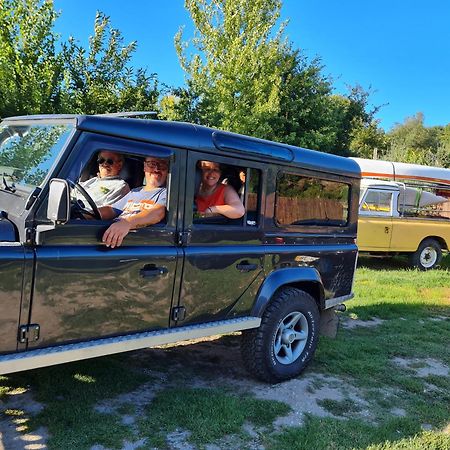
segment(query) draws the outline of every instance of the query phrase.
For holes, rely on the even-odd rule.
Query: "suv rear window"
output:
[[[349,193],[350,189],[349,185],[340,182],[291,174],[283,173],[278,176],[276,196],[275,215],[275,220],[278,225],[285,226],[305,225],[328,226],[345,226],[348,222],[349,200]]]

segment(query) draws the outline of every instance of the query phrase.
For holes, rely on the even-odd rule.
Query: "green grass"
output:
[[[356,387],[365,401],[369,403],[373,424],[357,418],[357,412],[347,401],[322,400],[322,406],[334,415],[344,418],[356,413],[352,420],[310,418],[304,426],[279,433],[269,439],[269,448],[278,449],[360,449],[365,448],[373,450],[422,449],[450,450],[450,435],[439,432],[448,425],[450,420],[450,382],[448,376],[429,375],[423,378],[417,377],[415,370],[425,366],[424,360],[430,358],[450,367],[450,347],[447,340],[450,335],[450,273],[448,269],[450,258],[446,257],[443,269],[426,272],[411,270],[400,260],[384,261],[361,258],[355,284],[355,299],[347,303],[348,310],[341,317],[368,320],[375,317],[385,321],[380,325],[372,328],[340,329],[336,340],[322,338],[310,370],[336,377]],[[411,362],[406,369],[393,362],[394,358],[403,358]],[[405,411],[407,417],[394,417],[391,412],[394,407]],[[421,428],[423,424],[431,425],[435,431],[424,433]]]
[[[247,396],[238,396],[219,389],[182,389],[176,388],[161,391],[147,408],[145,419],[141,421],[141,430],[144,436],[153,436],[157,431],[155,444],[162,442],[167,434],[178,429],[187,430],[190,434],[189,440],[194,443],[199,444],[211,443],[225,436],[233,434],[241,434],[244,423],[249,422],[259,427],[270,427],[277,416],[288,414],[290,408],[286,405],[279,402],[255,399]]]
[[[306,375],[322,374],[306,388],[310,395],[327,384],[327,376],[342,383],[342,400],[322,399],[318,403],[333,416],[325,419],[309,415],[302,426],[274,430],[272,425],[275,418],[289,413],[289,407],[283,403],[256,399],[249,392],[250,381],[234,366],[241,364],[237,358],[228,360],[214,353],[214,343],[208,343],[210,350],[204,355],[195,346],[170,348],[90,360],[0,377],[1,418],[13,423],[21,433],[45,426],[49,434],[48,448],[53,449],[88,449],[97,444],[113,449],[122,448],[124,440],[135,441],[146,438],[145,448],[168,448],[167,434],[186,433],[184,438],[197,449],[214,443],[222,448],[255,448],[262,444],[268,450],[288,449],[341,450],[450,450],[449,422],[450,418],[450,376],[432,374],[422,377],[417,376],[417,370],[422,370],[430,359],[450,368],[450,256],[446,256],[440,270],[424,272],[409,269],[403,259],[382,260],[361,258],[355,282],[355,299],[347,303],[348,310],[340,315],[343,321],[381,319],[383,323],[374,327],[339,328],[337,339],[321,337],[317,352]],[[125,400],[114,404],[108,411],[102,412],[96,407],[104,401],[132,392],[148,382],[151,387],[153,380],[158,387],[154,396],[138,404]],[[12,400],[27,391],[44,407],[39,413],[31,414],[22,401],[21,407],[15,407]],[[227,336],[220,340],[227,353],[236,351],[237,336]],[[134,426],[125,425],[122,420],[126,415],[135,418]],[[357,393],[361,403],[344,392],[350,388]],[[208,388],[200,388],[191,380],[202,380]],[[244,424],[250,424],[256,434],[249,435]],[[396,357],[407,363],[407,368],[395,363]],[[401,411],[401,416],[395,416],[394,410]],[[363,416],[365,407],[370,415]]]
[[[0,378],[0,391],[6,396],[15,392],[19,389],[27,390],[31,386],[34,399],[44,405],[44,409],[34,417],[28,417],[26,431],[43,426],[47,428],[50,435],[48,445],[49,449],[88,449],[95,444],[101,444],[109,448],[121,448],[124,439],[133,439],[133,434],[130,429],[122,424],[118,414],[107,414],[96,412],[94,406],[100,401],[134,389],[149,379],[141,373],[136,372],[128,366],[126,357],[116,356],[85,361],[46,368]]]
[[[352,419],[346,421],[331,419],[321,419],[314,417],[309,417],[304,426],[298,429],[292,428],[280,434],[275,438],[268,438],[267,448],[271,450],[331,450],[350,449],[385,450],[448,450],[450,446],[450,436],[444,433],[432,432],[422,432],[416,421],[411,418],[390,418],[386,420],[379,426],[372,425]]]
[[[341,400],[341,401],[329,399],[325,399],[317,401],[317,403],[328,411],[332,414],[336,416],[346,416],[353,413],[361,410],[361,407],[357,403],[350,399]]]

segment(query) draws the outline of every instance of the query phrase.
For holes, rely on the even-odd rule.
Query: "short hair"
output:
[[[197,167],[200,169],[202,169],[202,163],[204,162],[217,164],[220,171],[222,172],[224,171],[224,167],[223,164],[219,163],[215,161],[205,160],[199,160],[197,163]]]

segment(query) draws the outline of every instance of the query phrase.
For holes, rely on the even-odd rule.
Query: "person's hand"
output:
[[[129,232],[131,228],[131,224],[125,220],[120,220],[113,223],[106,231],[103,236],[102,241],[108,247],[112,248],[117,247],[121,245],[124,238]]]
[[[218,214],[216,213],[214,213],[212,207],[208,207],[202,214],[201,212],[203,218],[212,217]]]

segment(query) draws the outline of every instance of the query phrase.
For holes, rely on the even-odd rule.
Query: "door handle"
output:
[[[390,230],[390,229],[391,228],[386,226],[384,230],[386,234],[388,234]]]
[[[157,267],[153,264],[148,264],[141,268],[139,272],[141,277],[146,278],[154,277],[163,275],[167,273],[168,273],[168,269],[165,267]]]
[[[251,264],[247,261],[241,261],[243,262],[239,263],[235,266],[238,271],[243,272],[248,272],[253,271],[259,268],[259,265],[257,264]]]

